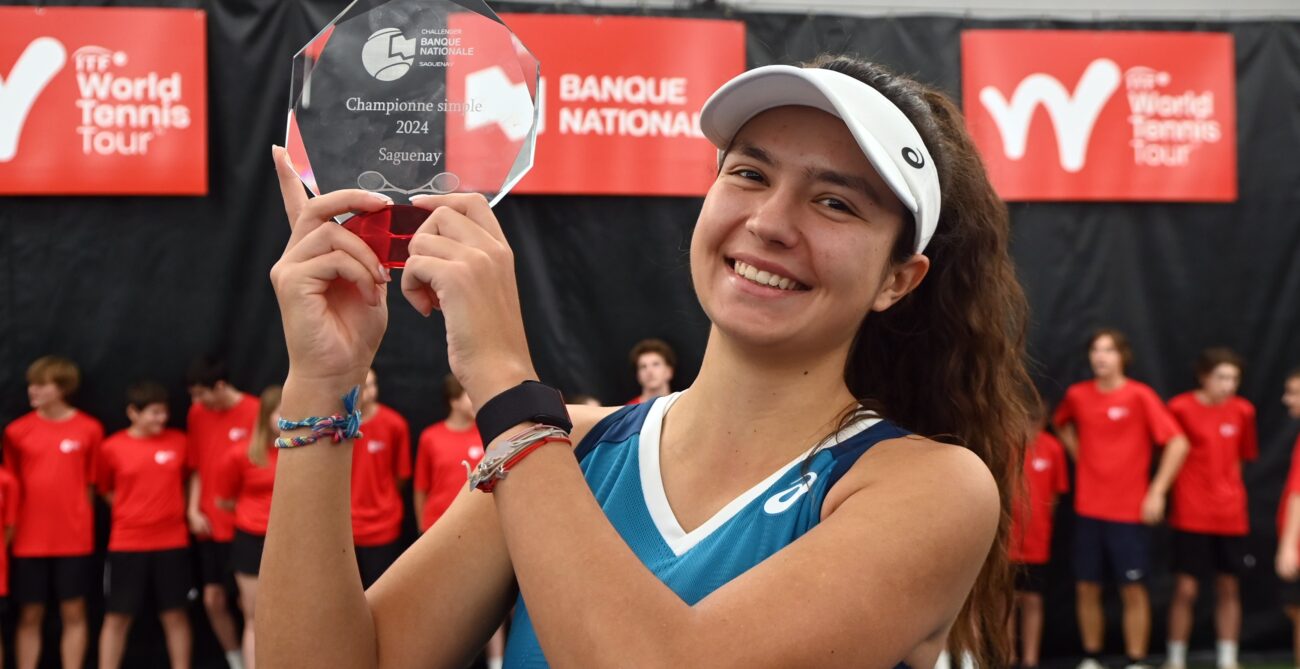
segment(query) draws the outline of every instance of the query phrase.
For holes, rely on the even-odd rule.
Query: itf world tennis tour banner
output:
[[[501,14],[501,18],[541,64],[540,125],[533,168],[512,191],[516,193],[675,196],[703,196],[716,176],[716,151],[699,131],[699,109],[715,89],[745,69],[744,26],[739,21],[566,15]],[[447,132],[448,153],[471,153],[474,147],[491,147],[504,126],[486,109],[449,117]],[[524,83],[508,80],[501,70],[462,72],[452,63],[448,84],[450,98],[480,99]],[[465,48],[481,39],[468,24],[446,40],[445,49]]]
[[[1235,86],[1233,37],[1226,33],[992,30],[971,30],[962,33],[963,104],[968,123],[998,193],[1006,200],[1106,200],[1231,202],[1237,199]]]
[[[146,194],[201,195],[207,193],[206,40],[204,11],[179,9],[0,7],[0,194]]]

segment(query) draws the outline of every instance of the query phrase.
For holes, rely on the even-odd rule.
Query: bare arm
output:
[[[202,492],[201,483],[198,473],[194,472],[190,476],[188,484],[187,519],[191,530],[196,536],[205,537],[211,535],[211,527],[205,514],[201,511],[200,502]]]
[[[1072,460],[1078,461],[1079,447],[1078,436],[1077,431],[1073,423],[1067,423],[1056,426],[1056,432],[1059,439]]]
[[[1285,580],[1294,581],[1300,573],[1300,493],[1289,492],[1286,499],[1285,522],[1279,540],[1278,550],[1275,567],[1279,577]]]
[[[1152,525],[1159,523],[1164,515],[1166,497],[1189,452],[1190,445],[1186,437],[1180,434],[1172,438],[1165,445],[1156,474],[1149,486],[1142,508],[1143,522]]]
[[[421,533],[425,531],[429,528],[424,525],[424,516],[423,511],[427,498],[427,493],[416,488],[413,492],[413,503],[415,516]]]

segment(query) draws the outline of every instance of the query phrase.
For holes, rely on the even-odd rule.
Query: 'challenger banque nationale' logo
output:
[[[381,81],[395,81],[406,74],[414,62],[416,51],[416,40],[406,38],[398,28],[383,28],[373,33],[366,41],[361,52],[362,63],[369,74]]]

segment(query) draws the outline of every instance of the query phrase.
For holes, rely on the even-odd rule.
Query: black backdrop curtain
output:
[[[1233,204],[1013,204],[1014,254],[1033,309],[1031,352],[1039,385],[1051,402],[1087,373],[1083,346],[1088,330],[1105,323],[1128,331],[1138,356],[1132,374],[1168,397],[1192,385],[1190,363],[1203,346],[1231,345],[1249,360],[1241,393],[1258,405],[1262,456],[1246,468],[1257,567],[1244,579],[1244,650],[1289,648],[1289,630],[1275,595],[1273,517],[1296,431],[1278,404],[1283,375],[1300,361],[1300,168],[1293,157],[1300,144],[1300,22],[1078,22],[927,17],[850,18],[804,14],[749,14],[713,9],[654,13],[660,15],[738,19],[747,24],[747,59],[750,66],[812,58],[822,52],[853,51],[960,94],[960,32],[968,27],[1230,31],[1236,44],[1240,200]],[[123,390],[141,377],[162,380],[173,390],[173,416],[185,416],[184,368],[197,354],[214,353],[229,360],[236,385],[253,392],[284,377],[286,356],[267,272],[288,238],[268,149],[283,139],[291,56],[346,3],[339,1],[230,0],[178,3],[208,11],[210,194],[206,197],[0,197],[0,422],[26,411],[24,369],[36,356],[58,352],[80,363],[86,380],[75,402],[114,429],[124,428]],[[689,284],[687,250],[698,199],[510,196],[496,208],[519,258],[520,285],[533,355],[542,378],[570,392],[591,392],[607,403],[621,403],[638,390],[625,357],[632,344],[645,336],[663,337],[679,350],[678,388],[690,383],[701,358],[708,326]],[[415,433],[443,415],[439,380],[448,372],[441,321],[419,317],[394,290],[389,332],[376,361],[382,399],[408,417]],[[1070,500],[1064,499],[1059,517],[1045,645],[1046,657],[1078,652],[1069,570]],[[1171,581],[1162,566],[1152,581],[1155,650],[1160,650]],[[220,666],[205,622],[196,625],[197,666]],[[1209,588],[1198,609],[1195,647],[1210,644]],[[127,663],[163,661],[157,637],[152,649],[132,648]],[[1107,637],[1110,650],[1119,651],[1118,615],[1112,605]],[[163,2],[53,2],[42,5],[177,5]],[[498,11],[557,11],[553,8],[499,3]],[[47,643],[44,664],[54,666],[57,645]]]

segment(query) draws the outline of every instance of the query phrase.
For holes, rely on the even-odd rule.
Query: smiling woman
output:
[[[720,88],[701,111],[701,129],[720,151],[719,173],[704,202],[691,246],[691,277],[712,327],[700,374],[688,390],[622,409],[564,407],[536,379],[524,337],[512,253],[485,199],[462,194],[412,199],[433,213],[412,240],[401,289],[418,312],[444,312],[451,366],[478,411],[487,455],[449,511],[367,592],[357,584],[347,508],[348,450],[312,445],[282,453],[262,575],[258,654],[263,666],[463,666],[516,603],[505,665],[679,667],[708,663],[742,667],[927,667],[951,640],[992,666],[1006,665],[1006,506],[1032,389],[1021,361],[1026,309],[1006,251],[1007,221],[951,102],[940,93],[872,64],[839,57],[805,67],[771,66],[749,71]],[[292,362],[281,409],[291,427],[325,415],[332,430],[289,429],[280,443],[302,443],[330,433],[350,444],[347,391],[363,379],[386,327],[386,274],[367,245],[328,221],[342,211],[375,211],[387,203],[367,191],[338,191],[309,201],[278,149],[276,159],[293,232],[287,251],[272,271]]]

